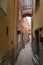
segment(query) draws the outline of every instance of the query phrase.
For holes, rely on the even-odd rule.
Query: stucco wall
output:
[[[35,31],[35,29],[37,29],[41,27],[43,27],[43,0],[40,0],[40,4],[38,9],[37,10],[37,11],[34,10],[33,23],[33,31]],[[43,47],[41,46],[39,54],[40,54],[40,61],[41,65],[43,65]],[[43,37],[43,30],[41,33]],[[39,40],[39,44],[43,44],[40,42]],[[34,34],[34,32],[32,33]],[[40,41],[40,38],[39,39]]]
[[[6,52],[15,45],[11,43],[14,41],[15,44],[16,39],[15,41],[16,37],[15,39],[16,35],[16,31],[15,33],[16,29],[15,18],[15,12],[14,1],[16,0],[8,0],[7,9],[7,14],[6,16],[0,8],[0,60]],[[6,35],[6,27],[8,27],[8,35]]]
[[[43,0],[40,0],[40,4],[39,7],[35,13],[34,11],[34,15],[33,24],[33,28],[36,29],[42,26],[43,26],[43,2],[42,4]]]
[[[28,42],[29,38],[29,33],[28,35],[29,29],[29,25],[27,20],[25,16],[23,19],[23,28],[24,38],[24,42]]]

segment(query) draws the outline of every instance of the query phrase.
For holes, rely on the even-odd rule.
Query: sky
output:
[[[31,17],[27,16],[26,18],[27,18],[29,25],[31,25]]]

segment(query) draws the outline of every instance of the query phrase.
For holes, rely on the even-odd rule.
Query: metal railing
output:
[[[24,5],[26,6],[22,6],[23,11],[24,10],[31,9],[32,7],[32,5]]]

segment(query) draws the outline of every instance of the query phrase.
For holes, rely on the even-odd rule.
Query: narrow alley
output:
[[[32,61],[32,55],[33,57],[32,52],[31,43],[29,42],[24,46],[26,47],[22,49],[20,53],[16,62],[15,65],[34,65]]]
[[[43,65],[43,0],[0,0],[0,65]]]

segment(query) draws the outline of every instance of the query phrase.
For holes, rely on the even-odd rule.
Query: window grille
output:
[[[23,0],[23,9],[31,9],[32,7],[32,0]]]

